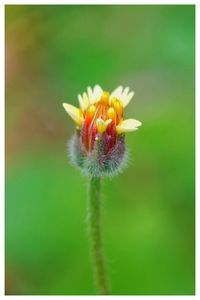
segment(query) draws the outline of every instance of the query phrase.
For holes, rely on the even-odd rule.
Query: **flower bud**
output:
[[[111,176],[117,174],[126,164],[127,153],[125,147],[125,132],[137,130],[141,123],[141,122],[133,119],[123,120],[123,109],[133,94],[134,93],[129,93],[127,88],[123,91],[122,87],[117,88],[110,96],[108,92],[104,92],[99,86],[95,86],[94,89],[88,88],[88,94],[84,93],[83,96],[79,95],[78,97],[80,105],[80,110],[71,105],[65,104],[63,105],[65,109],[75,122],[77,126],[76,134],[72,138],[69,145],[70,154],[72,162],[81,169],[84,174],[95,177]]]

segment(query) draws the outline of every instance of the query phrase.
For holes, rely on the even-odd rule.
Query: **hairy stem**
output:
[[[100,178],[96,177],[92,177],[90,180],[89,189],[88,214],[89,230],[91,242],[91,250],[94,268],[95,278],[98,289],[100,294],[104,295],[108,295],[109,294],[108,290],[108,286],[106,278],[105,268],[101,237],[100,218],[100,207],[101,203],[100,198],[100,187],[101,185]]]

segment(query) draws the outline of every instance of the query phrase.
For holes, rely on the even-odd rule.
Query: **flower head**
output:
[[[76,134],[73,138],[70,145],[72,159],[84,172],[93,176],[103,176],[115,173],[119,171],[119,167],[123,164],[125,156],[125,146],[124,137],[126,132],[138,130],[136,129],[143,124],[139,121],[134,119],[128,119],[124,120],[124,108],[127,106],[134,95],[134,92],[130,92],[127,86],[124,90],[122,86],[120,86],[111,93],[101,90],[103,89],[98,84],[94,88],[88,87],[86,92],[81,95],[79,93],[78,98],[80,107],[78,109],[72,105],[67,103],[63,103],[64,108],[76,124],[77,130]]]

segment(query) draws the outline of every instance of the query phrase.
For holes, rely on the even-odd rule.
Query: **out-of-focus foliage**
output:
[[[134,6],[16,6],[10,5],[5,8],[6,16],[6,294],[44,295],[95,294],[90,262],[86,224],[86,192],[87,180],[69,164],[66,145],[75,127],[60,104],[66,101],[77,105],[77,94],[84,91],[87,85],[98,83],[107,90],[111,90],[120,84],[131,87],[135,92],[135,97],[126,111],[126,117],[135,117],[143,122],[143,126],[136,132],[127,134],[127,143],[130,153],[130,165],[124,173],[111,181],[103,180],[103,207],[102,212],[103,234],[109,274],[111,278],[112,292],[117,295],[162,294],[194,294],[194,210],[195,206],[194,199],[194,6],[185,5]]]

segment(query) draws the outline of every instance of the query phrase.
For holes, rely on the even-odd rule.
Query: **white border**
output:
[[[0,290],[4,295],[4,194],[6,193],[3,193],[5,185],[5,180],[4,176],[5,172],[5,154],[4,147],[5,147],[4,143],[5,139],[4,132],[4,123],[5,125],[4,114],[5,109],[4,100],[4,91],[5,93],[4,87],[5,89],[4,82],[4,69],[5,71],[4,64],[5,62],[4,55],[4,8],[1,4],[0,9],[0,23],[1,21],[0,28],[1,45],[0,50],[0,64],[2,68],[0,75],[0,82],[1,98],[0,121],[0,139],[1,145],[0,144],[1,157],[2,161],[1,159],[0,179],[1,177],[0,184],[0,190],[2,194],[1,201],[1,206],[0,210],[1,214],[0,221],[1,226],[0,235],[0,259],[1,257],[0,265],[1,269],[0,276],[0,281],[1,283]]]
[[[200,22],[200,4],[196,1],[192,0],[188,1],[174,1],[170,0],[166,1],[128,1],[108,1],[104,0],[100,1],[75,1],[77,0],[71,1],[52,1],[54,0],[46,1],[15,1],[3,1],[0,5],[0,33],[1,39],[0,58],[1,66],[3,66],[0,77],[1,92],[1,100],[0,121],[1,127],[0,136],[1,145],[0,149],[1,153],[1,170],[0,174],[1,178],[0,185],[0,191],[3,191],[1,200],[1,223],[0,240],[1,238],[0,255],[1,259],[0,264],[1,268],[0,277],[0,297],[6,297],[4,294],[4,196],[5,192],[4,188],[5,184],[4,178],[5,170],[4,164],[5,158],[4,144],[5,138],[4,134],[5,130],[4,126],[5,122],[4,115],[5,107],[4,103],[5,93],[5,57],[4,46],[5,48],[4,33],[5,22],[4,15],[4,5],[21,4],[56,4],[54,5],[63,4],[99,4],[114,5],[119,4],[123,5],[138,4],[161,5],[170,4],[185,5],[183,4],[196,5],[196,52],[198,54],[200,53],[199,40],[197,32],[199,32]],[[194,296],[108,296],[113,298],[134,297],[134,299],[143,299],[147,297],[153,298],[152,297],[168,299],[175,298],[193,299],[200,296],[200,289],[199,285],[200,281],[200,259],[198,258],[200,247],[200,237],[198,236],[200,225],[200,221],[199,217],[200,207],[199,201],[200,187],[197,180],[200,178],[199,157],[197,154],[196,159],[196,295]],[[196,54],[196,125],[196,155],[200,150],[200,140],[199,135],[200,123],[199,119],[200,113],[200,105],[197,99],[199,99],[199,64],[200,60]],[[72,299],[82,297],[89,297],[87,296],[62,296],[60,297],[67,297]],[[29,297],[33,299],[36,297],[49,297],[47,296],[23,296],[23,300]],[[94,298],[98,297],[98,300],[104,296],[89,296]],[[60,296],[50,296],[50,297],[54,299]],[[10,299],[20,296],[9,296]]]
[[[191,1],[185,0],[181,1],[181,0],[174,1],[174,0],[161,1],[157,0],[152,1],[148,0],[140,0],[136,1],[126,0],[125,1],[119,0],[112,0],[108,1],[104,0],[97,1],[87,0],[86,1],[82,0],[76,0],[72,1],[60,0],[57,1],[53,0],[45,0],[41,1],[39,0],[29,1],[31,0],[25,1],[8,0],[3,2],[5,5],[12,4],[22,4],[26,5],[26,4],[30,5],[32,4],[34,5],[39,4],[37,5],[47,4],[45,5],[52,4],[56,5],[63,4],[80,4],[103,5],[133,5],[131,4],[138,5],[148,4],[151,5],[163,5],[167,4],[176,5],[184,5],[182,4],[192,5],[197,4],[197,0],[189,0]]]
[[[199,90],[199,86],[198,82],[199,78],[199,66],[200,60],[198,54],[200,49],[199,44],[199,37],[196,32],[199,32],[200,24],[199,17],[200,19],[200,5],[196,3],[195,25],[195,41],[196,46],[195,49],[195,60],[196,64],[195,75],[195,124],[196,126],[195,131],[196,145],[195,149],[196,159],[195,167],[196,165],[195,176],[196,174],[195,184],[196,194],[195,192],[196,197],[195,202],[196,200],[195,211],[195,221],[196,228],[195,226],[196,248],[195,254],[196,262],[196,281],[195,279],[196,285],[196,295],[200,296],[200,262],[199,258],[200,246],[200,238],[198,234],[196,234],[200,232],[200,222],[199,218],[200,206],[199,201],[200,189],[200,185],[198,184],[197,177],[199,180],[200,176],[200,163],[198,154],[200,150],[200,124],[199,119],[198,117],[200,112],[199,95],[200,95]]]

